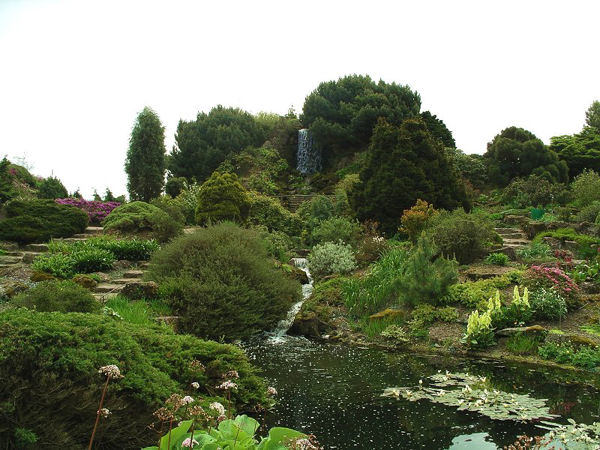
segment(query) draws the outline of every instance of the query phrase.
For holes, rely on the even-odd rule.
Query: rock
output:
[[[132,265],[132,263],[130,261],[126,260],[118,260],[113,263],[113,268],[116,270],[120,270],[129,269]]]
[[[517,259],[516,256],[516,252],[514,247],[510,247],[506,246],[492,252],[490,253],[502,253],[506,255],[507,255],[510,260],[514,261]]]
[[[526,327],[515,327],[507,328],[497,331],[495,335],[502,337],[508,337],[512,336],[516,334],[533,334],[546,333],[547,331],[545,328],[539,325],[534,325]]]
[[[504,223],[511,225],[521,225],[527,223],[529,219],[525,216],[515,215],[506,215],[503,220]]]
[[[55,279],[55,277],[47,273],[39,271],[36,271],[30,276],[30,280],[34,282],[40,282],[44,281],[53,280]]]
[[[574,254],[578,253],[577,252],[578,246],[577,242],[573,241],[566,241],[568,240],[564,241],[561,248],[569,251]]]
[[[548,343],[566,344],[570,344],[576,347],[591,347],[595,348],[598,347],[598,342],[591,338],[584,335],[577,334],[564,332],[565,333],[549,333],[544,341]]]
[[[579,285],[579,286],[583,294],[600,294],[600,283],[590,282],[584,282]]]
[[[125,284],[121,291],[122,294],[130,299],[152,299],[158,297],[158,286],[155,282],[151,281],[146,282],[140,281],[136,281]]]
[[[529,239],[533,239],[539,233],[547,230],[547,224],[544,222],[529,221],[524,224],[522,228]]]
[[[27,252],[25,253],[24,253],[22,258],[22,262],[28,264],[32,264],[34,260],[38,255],[37,253]]]
[[[369,317],[369,319],[373,321],[376,320],[382,320],[390,318],[394,318],[400,316],[404,317],[405,315],[406,317],[406,312],[404,310],[388,308],[384,310],[374,314]]]
[[[576,232],[580,234],[584,234],[592,236],[600,237],[600,226],[598,225],[587,222],[583,222],[581,223],[575,224],[574,228]]]
[[[93,274],[99,277],[101,282],[109,282],[111,279],[111,277],[105,273],[101,272],[94,272]]]
[[[98,284],[98,282],[94,279],[88,275],[80,274],[78,274],[73,277],[72,281],[87,289],[91,289],[95,288]]]
[[[299,281],[302,284],[307,284],[309,283],[309,279],[306,273],[301,269],[292,265],[291,267],[291,271],[289,275],[292,279]]]
[[[320,339],[322,335],[330,333],[333,328],[331,325],[319,319],[314,312],[307,312],[302,314],[298,314],[288,332],[289,335],[302,336],[309,338]]]
[[[553,250],[560,249],[562,248],[562,244],[560,240],[552,237],[544,237],[543,239],[544,243],[545,243],[550,246]]]
[[[25,291],[30,287],[26,283],[18,280],[13,280],[7,279],[2,281],[0,284],[0,298],[3,297],[13,298],[20,293]]]

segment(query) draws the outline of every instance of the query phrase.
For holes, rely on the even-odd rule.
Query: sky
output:
[[[199,111],[207,111],[219,104],[241,108],[253,113],[263,111],[285,114],[292,105],[300,113],[306,96],[321,83],[351,74],[368,74],[374,79],[408,85],[422,96],[422,110],[429,110],[443,120],[454,135],[458,147],[468,153],[485,153],[487,143],[503,129],[511,125],[527,128],[548,144],[551,136],[580,132],[585,120],[585,110],[600,97],[600,69],[598,24],[600,1],[575,0],[397,1],[308,0],[302,1],[60,0],[0,0],[0,156],[26,163],[35,175],[59,177],[70,192],[78,189],[88,199],[96,188],[101,194],[108,186],[115,195],[126,193],[126,175],[123,168],[131,131],[138,113],[147,105],[156,111],[166,129],[166,150],[171,151],[178,120],[193,120]]]

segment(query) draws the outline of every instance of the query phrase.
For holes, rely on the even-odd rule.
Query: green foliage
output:
[[[299,236],[302,228],[302,224],[298,216],[283,207],[278,199],[253,192],[249,192],[249,198],[250,208],[248,218],[249,224],[266,226],[269,231],[277,231],[282,232],[290,236]]]
[[[444,147],[449,148],[455,148],[456,144],[451,132],[446,126],[444,122],[435,115],[432,115],[429,111],[425,111],[420,114],[421,118],[426,125],[431,134],[442,143]]]
[[[541,358],[555,361],[562,364],[566,364],[581,367],[590,370],[596,369],[600,364],[600,349],[587,346],[581,346],[577,348],[570,344],[566,343],[548,342],[539,347],[538,353]]]
[[[183,236],[164,247],[152,256],[149,278],[159,283],[161,295],[177,315],[182,316],[179,324],[181,331],[195,334],[202,337],[232,340],[247,337],[258,332],[271,329],[284,317],[290,306],[300,298],[300,284],[284,276],[273,264],[267,255],[263,241],[257,232],[240,228],[230,222],[198,230],[192,234]]]
[[[600,258],[596,257],[595,259],[590,261],[581,263],[576,266],[572,270],[569,274],[573,280],[577,283],[588,281],[595,283],[600,283]]]
[[[131,200],[139,200],[147,202],[161,194],[163,188],[166,165],[165,158],[164,129],[157,114],[148,107],[144,107],[137,117],[131,133],[130,141],[125,164],[125,171],[129,177],[127,185]]]
[[[198,203],[198,196],[201,186],[196,183],[188,183],[186,182],[183,189],[177,197],[173,201],[181,210],[185,217],[185,225],[195,225],[195,214]]]
[[[575,201],[578,206],[584,207],[600,200],[600,176],[596,171],[586,169],[574,179],[571,185]]]
[[[480,189],[484,188],[488,180],[487,173],[487,169],[482,155],[474,154],[465,154],[462,150],[450,148],[446,148],[446,151],[455,168],[463,180],[470,182],[475,188]]]
[[[506,342],[506,349],[510,352],[517,355],[534,355],[538,353],[538,348],[540,344],[540,337],[535,335],[528,334],[522,333],[517,333],[510,337]]]
[[[106,218],[103,223],[105,231],[128,235],[129,234],[141,234],[156,239],[161,242],[165,242],[181,233],[182,231],[182,225],[177,222],[161,209],[155,206],[139,201],[124,204],[114,209]]]
[[[487,248],[501,241],[494,229],[493,223],[484,216],[477,214],[466,214],[461,208],[451,212],[443,211],[429,220],[427,233],[441,252],[448,257],[454,257],[460,264],[467,264],[482,256]]]
[[[214,172],[202,185],[198,194],[198,203],[196,211],[196,222],[201,225],[205,225],[212,222],[231,221],[235,221],[239,223],[244,222],[248,216],[250,208],[250,200],[246,191],[239,182],[236,174]]]
[[[24,309],[13,309],[0,313],[0,408],[0,442],[10,442],[12,430],[23,426],[36,434],[40,442],[50,442],[57,448],[84,448],[88,444],[104,380],[98,373],[98,367],[116,363],[124,377],[109,384],[105,405],[112,412],[110,420],[100,421],[98,432],[104,448],[137,448],[152,444],[152,433],[148,433],[147,426],[154,420],[152,414],[172,393],[185,392],[193,381],[200,384],[197,395],[214,398],[215,387],[222,382],[224,374],[231,370],[239,372],[238,389],[231,393],[232,407],[249,409],[266,401],[265,387],[241,350],[235,347],[201,340],[188,335],[177,335],[164,327],[138,326],[97,314],[31,312]]]
[[[38,197],[42,199],[49,199],[53,200],[57,198],[64,198],[68,196],[68,192],[67,190],[59,179],[51,176],[45,179],[38,184]]]
[[[411,328],[423,328],[437,321],[446,322],[457,322],[459,317],[458,311],[452,307],[434,307],[428,304],[420,304],[415,307],[411,314]]]
[[[600,101],[595,100],[590,106],[586,112],[586,126],[596,129],[596,131],[600,132]]]
[[[98,249],[110,252],[114,260],[144,261],[149,259],[153,252],[159,248],[159,244],[154,240],[144,240],[135,238],[131,239],[116,239],[110,236],[99,236],[90,238],[84,241],[66,242],[54,240],[48,243],[48,249],[49,253],[61,253],[69,255],[79,252],[83,250]]]
[[[333,217],[336,213],[334,204],[330,198],[324,195],[317,195],[310,200],[303,202],[297,210],[297,214],[300,218],[306,230],[310,234],[314,228],[320,224],[323,221]]]
[[[493,265],[504,266],[506,266],[509,260],[508,256],[506,254],[500,253],[491,253],[485,259],[486,263]]]
[[[557,321],[566,317],[567,313],[567,304],[565,298],[562,296],[554,289],[547,289],[542,287],[533,291],[530,297],[531,310],[535,319]]]
[[[425,229],[430,218],[434,216],[437,212],[432,205],[418,198],[416,204],[411,208],[404,211],[401,218],[401,226],[400,231],[407,234],[410,240],[414,243],[416,243],[422,232]]]
[[[198,446],[199,450],[211,450],[223,448],[234,448],[238,450],[284,450],[288,448],[310,448],[305,446],[305,442],[311,443],[306,435],[291,429],[280,427],[274,427],[270,429],[267,437],[260,438],[260,443],[255,433],[260,429],[260,424],[254,419],[245,415],[241,415],[231,419],[223,420],[215,426],[210,426],[206,429],[196,429],[192,426],[193,420],[183,421],[179,426],[174,428],[160,439],[159,447],[147,447],[142,450],[183,450]],[[310,443],[311,448],[317,448]]]
[[[241,183],[248,189],[252,190],[268,195],[274,195],[279,194],[285,181],[284,176],[290,173],[290,167],[286,159],[282,158],[277,149],[265,146],[260,148],[256,148],[250,147],[237,154],[233,155],[220,166],[219,171],[228,171],[235,172],[240,178]]]
[[[577,213],[574,219],[577,222],[586,222],[595,223],[600,213],[600,201],[596,200],[581,209],[580,213]]]
[[[54,311],[63,312],[75,312],[96,313],[100,311],[101,307],[90,291],[71,281],[45,281],[37,284],[33,287],[13,298],[12,303],[18,306],[42,312],[50,312]]]
[[[524,247],[520,248],[516,250],[516,255],[522,260],[526,262],[541,261],[553,259],[553,254],[552,250],[549,245],[543,242],[533,242],[528,245]]]
[[[375,83],[369,76],[351,75],[332,81],[320,83],[316,90],[307,96],[304,105],[301,120],[305,127],[310,128],[317,141],[325,150],[324,157],[328,158],[330,152],[337,153],[347,148],[359,149],[366,146],[369,142],[375,125],[380,118],[395,126],[399,126],[406,118],[418,116],[420,108],[420,97],[407,86],[398,85],[394,83],[388,84],[382,81]]]
[[[491,315],[492,323],[495,328],[501,329],[509,327],[520,326],[528,323],[531,319],[533,315],[529,302],[529,292],[526,286],[522,297],[517,286],[515,286],[512,300],[509,306],[502,306],[499,300],[500,296],[498,291],[494,300],[490,299],[488,303],[488,311]]]
[[[364,315],[372,314],[399,303],[399,294],[396,281],[405,263],[407,256],[407,251],[399,247],[393,247],[383,253],[380,259],[373,264],[369,272],[361,278],[353,277],[344,282],[342,290],[344,300],[351,314],[358,317]]]
[[[195,121],[188,122],[181,120],[178,125],[175,138],[176,144],[169,158],[168,168],[175,177],[184,177],[189,180],[196,179],[200,184],[210,177],[214,170],[229,156],[239,152],[250,146],[257,147],[263,144],[266,138],[265,130],[251,114],[237,108],[226,108],[220,105],[207,113],[198,113]]]
[[[58,252],[50,252],[42,254],[36,257],[32,265],[32,269],[50,274],[60,278],[70,278],[79,273],[87,273],[110,270],[115,259],[113,254],[110,251],[98,248],[88,247],[82,247],[68,253]]]
[[[26,168],[12,163],[5,157],[0,162],[0,206],[4,203],[10,200],[32,200],[35,196],[35,188],[37,183],[35,177],[32,176]]]
[[[533,173],[554,182],[566,182],[568,177],[568,167],[564,161],[559,161],[558,156],[544,145],[542,141],[529,131],[514,126],[505,129],[499,134],[495,136],[492,142],[488,144],[487,151],[484,155],[489,171],[489,178],[491,182],[499,186],[505,186],[513,179],[519,177],[526,177]]]
[[[369,149],[367,161],[360,174],[361,183],[350,193],[349,200],[360,221],[370,219],[379,222],[382,231],[394,234],[400,225],[399,220],[404,210],[413,206],[419,198],[439,208],[451,209],[460,205],[467,206],[465,191],[458,175],[446,155],[443,147],[440,142],[434,139],[423,122],[417,119],[406,119],[399,128],[382,121],[375,128]]]
[[[173,198],[177,197],[182,191],[185,188],[187,181],[185,177],[169,177],[165,185],[165,193]]]
[[[411,252],[403,265],[398,277],[395,281],[402,303],[414,306],[421,303],[439,304],[442,298],[448,294],[448,288],[459,280],[456,261],[449,260],[439,255],[438,251],[430,240],[426,238],[421,238],[415,249]]]
[[[15,447],[21,449],[25,449],[30,448],[31,445],[36,443],[38,439],[36,434],[29,430],[25,428],[16,428],[14,433]]]
[[[593,170],[600,173],[600,131],[592,127],[585,127],[580,133],[572,135],[555,136],[550,138],[550,149],[558,154],[559,158],[567,163],[570,177],[575,177],[586,170]]]
[[[126,322],[140,325],[151,326],[156,323],[154,317],[158,315],[170,315],[170,309],[161,300],[141,300],[131,301],[125,297],[121,296],[117,296],[108,300],[105,304],[105,313],[112,315],[116,314]],[[111,308],[107,311],[106,308]]]
[[[335,274],[345,274],[349,273],[356,268],[356,262],[354,253],[351,246],[340,241],[339,243],[327,242],[314,246],[311,251],[308,257],[311,272],[315,278],[322,278],[325,276]]]
[[[466,333],[463,339],[466,345],[470,348],[485,348],[494,344],[494,334],[492,328],[492,321],[491,314],[488,310],[480,315],[477,309],[470,314],[468,320]]]
[[[397,325],[392,324],[387,326],[381,333],[381,336],[389,342],[396,346],[401,346],[409,342],[409,338],[407,334],[403,328]]]
[[[510,273],[488,279],[485,279],[457,284],[450,286],[448,295],[444,298],[443,302],[447,304],[462,304],[470,308],[477,308],[481,310],[485,310],[488,299],[494,296],[497,290],[501,290],[506,288],[520,279],[520,272],[515,271]]]
[[[597,252],[596,248],[600,243],[600,238],[594,237],[587,235],[577,233],[573,228],[559,228],[555,230],[542,232],[535,236],[533,242],[538,243],[543,242],[543,237],[551,237],[560,240],[565,241],[567,240],[576,242],[578,246],[577,251],[578,256],[585,258],[592,258],[596,256]]]
[[[311,243],[316,244],[321,244],[327,242],[336,242],[341,241],[347,244],[354,246],[357,242],[359,238],[361,230],[360,226],[356,221],[352,221],[344,217],[334,216],[322,221],[312,230],[311,237]]]
[[[150,202],[150,204],[159,208],[169,215],[173,219],[178,223],[182,225],[186,224],[186,218],[182,206],[178,201],[167,195],[162,195],[155,198]]]
[[[0,222],[0,240],[14,241],[21,243],[44,242],[54,237],[68,237],[84,231],[88,224],[88,217],[85,212],[72,206],[60,205],[51,200],[39,200],[21,201],[13,200],[5,205],[4,210],[7,218]]]
[[[537,175],[531,175],[526,178],[519,178],[515,179],[503,190],[502,197],[503,202],[510,205],[515,208],[526,208],[531,206],[535,207],[539,206],[543,207],[554,202],[555,195],[558,191],[559,187],[549,181],[545,178]]]

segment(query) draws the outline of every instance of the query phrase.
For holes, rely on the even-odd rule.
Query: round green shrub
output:
[[[185,177],[171,177],[168,178],[165,186],[165,190],[166,194],[174,198],[178,196],[186,186],[187,181]]]
[[[185,224],[186,220],[183,210],[182,205],[173,198],[167,195],[163,195],[151,200],[151,204],[159,208],[168,214],[172,218],[177,222],[181,224]]]
[[[302,229],[302,223],[300,219],[297,215],[292,213],[283,207],[279,201],[275,198],[252,192],[249,194],[250,206],[250,210],[248,218],[248,222],[253,225],[263,225],[270,231],[279,231],[291,236],[299,236]]]
[[[336,243],[332,242],[326,242],[326,243],[314,246],[311,251],[308,257],[310,272],[317,278],[321,278],[328,275],[337,274],[345,274],[350,272],[357,267],[355,257],[351,246],[340,242]]]
[[[600,175],[592,170],[585,170],[574,179],[571,185],[575,202],[578,206],[583,207],[589,205],[595,201],[600,201]]]
[[[39,183],[38,188],[38,197],[44,199],[49,199],[53,200],[59,198],[63,198],[68,197],[68,191],[59,179],[55,177],[48,177]]]
[[[50,312],[54,311],[63,312],[69,312],[96,313],[100,311],[101,307],[100,303],[94,297],[90,291],[71,281],[56,281],[55,280],[42,282],[15,297],[11,302],[15,305],[42,312]]]
[[[501,239],[495,231],[493,224],[489,219],[476,214],[467,214],[461,209],[450,212],[443,211],[430,219],[426,233],[432,238],[437,248],[447,257],[456,258],[459,263],[464,264],[470,263],[484,254],[485,250],[495,243],[500,243]]]
[[[75,207],[58,204],[52,200],[38,200],[20,201],[14,200],[5,204],[4,211],[7,219],[0,221],[0,240],[12,241],[24,244],[36,242],[45,242],[52,238],[68,237],[84,231],[88,224],[88,217],[85,212]]]
[[[156,435],[146,428],[157,419],[151,415],[173,393],[190,393],[194,398],[215,399],[215,387],[222,382],[225,373],[234,369],[239,373],[238,389],[231,391],[232,407],[248,410],[265,401],[265,386],[241,350],[232,346],[201,340],[189,335],[176,335],[167,327],[135,325],[97,314],[35,312],[24,309],[14,309],[0,313],[0,442],[11,443],[13,430],[22,427],[34,432],[41,442],[52,443],[52,448],[69,449],[87,448],[105,378],[98,374],[98,367],[116,363],[124,378],[110,382],[104,405],[112,413],[108,419],[100,421],[96,441],[97,448],[110,449],[138,448],[154,444]],[[191,382],[199,382],[200,388],[190,392]]]
[[[327,242],[334,242],[341,241],[347,244],[354,245],[356,244],[360,236],[361,228],[359,224],[344,217],[334,216],[319,223],[312,231],[311,236],[311,240],[313,244],[319,244]]]
[[[582,208],[580,212],[576,214],[575,219],[576,222],[586,222],[595,223],[596,219],[600,213],[600,201],[595,201],[590,204]]]
[[[193,234],[182,236],[154,254],[151,260],[148,278],[157,282],[160,287],[161,294],[177,315],[181,316],[179,324],[181,330],[201,337],[231,340],[245,338],[258,332],[273,329],[279,320],[285,317],[291,305],[300,299],[300,284],[287,278],[273,263],[259,234],[252,230],[243,229],[232,223],[223,223],[198,230]]]
[[[247,192],[238,180],[237,175],[230,173],[224,173],[214,172],[209,179],[204,182],[199,191],[198,196],[198,202],[196,212],[196,222],[201,225],[205,225],[210,222],[233,221],[240,223],[245,221],[248,215],[250,207],[250,203]]]
[[[165,212],[157,207],[141,201],[137,201],[122,205],[116,208],[105,218],[103,223],[105,231],[114,232],[125,234],[140,234],[155,238],[161,242],[166,242],[182,232],[182,224],[176,221]]]

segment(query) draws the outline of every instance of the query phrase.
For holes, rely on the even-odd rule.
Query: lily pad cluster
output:
[[[473,411],[495,420],[512,420],[522,422],[543,418],[553,418],[557,416],[550,413],[546,399],[539,399],[533,398],[526,394],[516,394],[494,389],[486,378],[465,373],[439,373],[427,378],[429,386],[423,386],[423,380],[419,380],[419,386],[415,388],[403,387],[386,388],[382,396],[401,398],[411,401],[426,400],[455,407],[460,411]]]
[[[558,442],[571,450],[595,450],[600,448],[600,422],[595,422],[589,425],[576,423],[573,419],[567,419],[570,424],[564,425],[545,421],[541,422],[545,425],[539,425],[539,427],[551,431],[544,437],[548,438],[550,444],[554,445]]]

